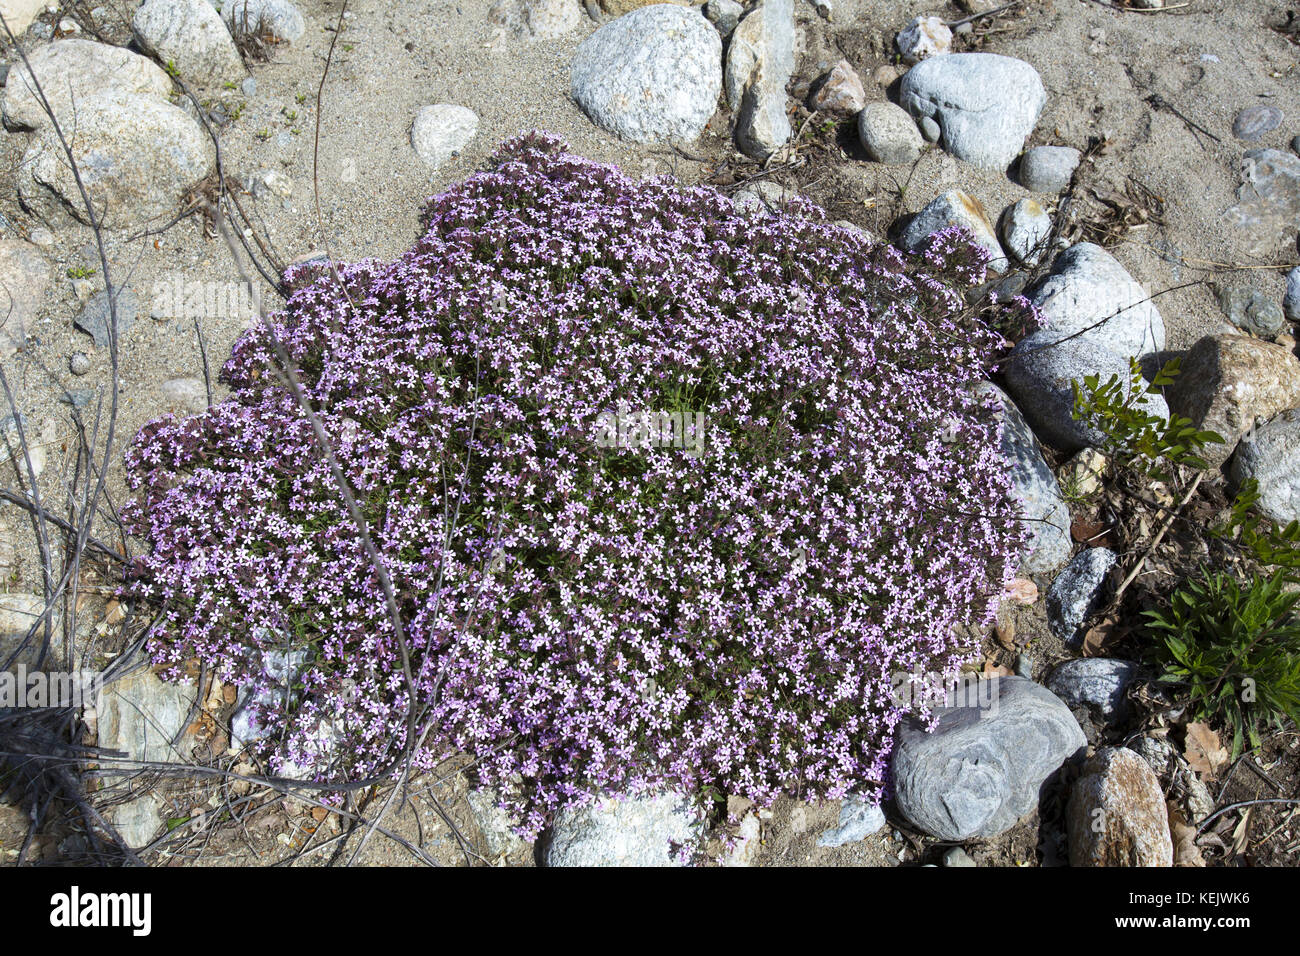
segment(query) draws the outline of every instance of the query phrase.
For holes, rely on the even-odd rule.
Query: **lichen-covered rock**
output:
[[[862,840],[884,827],[886,823],[886,818],[878,803],[874,803],[863,797],[851,794],[845,797],[841,805],[836,827],[826,830],[818,837],[817,845],[821,847],[837,847]]]
[[[1217,432],[1226,441],[1207,446],[1201,455],[1213,466],[1221,465],[1231,456],[1239,440],[1260,421],[1292,408],[1300,407],[1300,362],[1287,348],[1244,336],[1223,334],[1202,337],[1183,360],[1180,373],[1166,393],[1172,412],[1189,419],[1199,428]]]
[[[691,799],[684,794],[667,791],[635,796],[602,798],[580,807],[561,810],[556,816],[544,853],[546,866],[673,866],[689,861],[702,835],[703,815]]]
[[[1106,748],[1099,751],[1085,765],[1083,775],[1074,785],[1068,811],[1068,830],[1070,861],[1073,866],[1168,867],[1173,863],[1173,849],[1164,797],[1159,781],[1145,760],[1130,749]]]
[[[1047,689],[1020,677],[992,680],[996,706],[986,709],[966,706],[939,709],[936,728],[930,733],[914,720],[904,725],[897,735],[891,770],[898,809],[913,825],[942,840],[960,841],[975,837],[991,837],[1005,831],[1037,806],[1043,784],[1069,759],[1087,745],[1084,734],[1068,707]]]

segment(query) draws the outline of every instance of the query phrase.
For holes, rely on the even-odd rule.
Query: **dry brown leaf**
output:
[[[1252,820],[1254,807],[1247,807],[1239,823],[1233,831],[1233,839],[1229,854],[1230,858],[1242,855],[1248,847],[1250,824]]]
[[[1168,819],[1173,847],[1173,864],[1177,867],[1204,867],[1206,864],[1195,841],[1197,836],[1195,828],[1189,825],[1175,802],[1170,800],[1167,804]]]
[[[1089,657],[1107,656],[1107,652],[1130,632],[1129,628],[1120,624],[1117,615],[1110,614],[1085,632],[1082,642],[1081,649],[1084,656]]]
[[[1229,759],[1228,751],[1223,747],[1217,734],[1204,722],[1191,722],[1186,725],[1186,736],[1184,754],[1190,767],[1205,779],[1214,779],[1218,771]]]

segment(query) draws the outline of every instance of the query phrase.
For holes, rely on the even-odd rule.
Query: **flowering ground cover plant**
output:
[[[266,690],[263,656],[274,649],[306,652],[293,692],[254,699],[257,720],[275,732],[260,744],[276,768],[293,761],[324,781],[386,773],[405,747],[424,768],[454,752],[471,756],[478,783],[498,788],[523,833],[541,829],[556,809],[588,795],[664,783],[769,801],[783,792],[809,797],[882,792],[893,729],[905,714],[890,685],[895,673],[954,671],[976,651],[957,625],[990,617],[1025,543],[990,412],[966,386],[986,375],[1003,342],[963,306],[962,289],[983,278],[983,255],[956,233],[940,234],[923,255],[907,254],[825,221],[818,210],[758,219],[712,189],[626,177],[617,169],[567,154],[562,143],[537,133],[505,143],[488,169],[430,201],[427,233],[397,262],[363,261],[332,274],[299,272],[285,309],[241,338],[223,372],[232,396],[199,417],[151,422],[127,452],[133,492],[126,519],[150,549],[133,564],[128,593],[165,604],[152,653],[178,677],[195,657],[232,681]],[[287,349],[364,515],[399,602],[407,654],[403,654],[376,574],[308,420],[277,374],[273,336]],[[663,439],[600,440],[601,424],[621,409],[643,409],[701,425],[699,454]]]

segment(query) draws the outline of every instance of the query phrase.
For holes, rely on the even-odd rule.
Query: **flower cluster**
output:
[[[809,797],[882,792],[893,730],[904,715],[890,688],[894,673],[956,670],[976,652],[962,624],[989,620],[1025,542],[989,408],[969,388],[995,361],[1002,339],[964,307],[963,288],[983,278],[984,258],[958,232],[939,234],[923,254],[906,254],[804,208],[762,219],[709,188],[687,188],[666,177],[640,181],[568,153],[560,141],[535,133],[503,144],[489,168],[430,201],[427,233],[395,263],[365,261],[333,272],[301,266],[285,309],[241,338],[223,372],[232,396],[199,417],[151,422],[128,451],[130,528],[150,545],[133,566],[127,590],[166,609],[151,650],[179,678],[194,658],[253,690],[258,721],[276,731],[261,744],[276,767],[297,764],[324,781],[384,772],[404,749],[424,768],[456,752],[471,757],[478,783],[498,788],[522,832],[537,832],[558,808],[595,794],[663,784],[742,795],[767,804],[783,792]],[[278,373],[276,339],[287,351],[359,505],[398,599],[405,640],[396,637],[383,590],[312,428]],[[621,407],[708,417],[699,455],[670,443],[598,443],[599,423]],[[267,693],[269,652],[298,651],[304,659],[291,693]]]

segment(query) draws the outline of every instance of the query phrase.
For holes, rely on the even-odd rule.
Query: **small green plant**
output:
[[[282,114],[288,122],[293,123],[297,118],[297,112],[286,107],[281,110]]]
[[[69,279],[87,279],[96,275],[97,270],[93,268],[85,266],[75,266],[67,268],[66,272]]]
[[[1082,382],[1072,381],[1074,418],[1105,436],[1100,450],[1118,466],[1134,468],[1157,480],[1169,481],[1171,477],[1160,463],[1204,469],[1209,466],[1201,454],[1207,445],[1225,441],[1217,432],[1195,428],[1191,420],[1172,414],[1168,418],[1149,412],[1145,398],[1172,384],[1180,370],[1180,360],[1176,358],[1166,363],[1150,383],[1146,382],[1136,358],[1130,358],[1129,380],[1124,383],[1119,375],[1112,375],[1104,384],[1098,375],[1087,375]]]
[[[1161,682],[1188,686],[1191,705],[1198,719],[1223,722],[1233,733],[1232,758],[1239,756],[1246,740],[1253,747],[1260,746],[1259,725],[1264,722],[1279,728],[1287,717],[1295,722],[1300,715],[1300,617],[1296,609],[1300,593],[1285,591],[1285,576],[1278,572],[1267,578],[1253,578],[1244,586],[1230,573],[1204,571],[1199,579],[1173,593],[1168,611],[1145,611],[1149,629],[1160,639],[1154,652],[1162,667]]]
[[[175,80],[179,80],[180,76],[179,71],[174,62],[174,60],[168,60],[164,65],[164,70],[169,76]]]
[[[271,135],[271,131],[267,128],[263,128],[256,133],[257,138],[262,141],[265,141],[269,139]]]
[[[237,84],[233,81],[229,80],[223,83],[223,89],[228,90],[233,90],[237,88]]]
[[[1211,534],[1222,540],[1234,541],[1250,559],[1264,567],[1277,569],[1289,583],[1300,584],[1300,521],[1292,521],[1284,527],[1263,515],[1254,507],[1259,498],[1258,483],[1253,478],[1244,482],[1237,493],[1227,520],[1211,530]]]
[[[300,93],[295,95],[295,100],[298,105],[305,105],[307,98],[307,94],[303,93]]]

